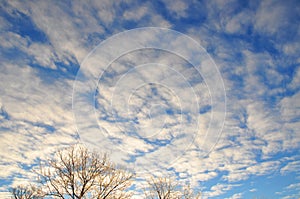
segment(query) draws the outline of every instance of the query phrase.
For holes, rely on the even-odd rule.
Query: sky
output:
[[[113,161],[134,170],[140,177],[149,174],[175,176],[179,182],[189,183],[206,198],[271,198],[298,199],[300,195],[300,57],[300,2],[296,0],[274,1],[269,0],[257,1],[218,0],[206,1],[187,0],[137,1],[133,0],[117,1],[106,0],[70,1],[4,1],[0,3],[0,198],[7,198],[7,189],[34,178],[31,170],[57,150],[75,144],[82,144],[94,150],[109,153]],[[135,188],[142,186],[137,183]]]

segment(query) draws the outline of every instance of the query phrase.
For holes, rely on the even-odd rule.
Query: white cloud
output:
[[[276,192],[277,195],[282,195],[282,198],[287,199],[291,199],[298,198],[300,194],[300,183],[292,183],[288,185],[289,186],[284,187],[283,191],[279,192]]]
[[[246,171],[250,173],[251,175],[255,175],[257,176],[271,174],[269,173],[277,171],[280,165],[280,162],[278,161],[267,161],[269,162],[264,162],[256,164],[247,168]]]
[[[245,9],[237,14],[232,16],[233,17],[224,23],[226,23],[225,28],[225,30],[229,33],[240,34],[244,34],[248,31],[246,30],[251,27],[253,20],[252,16],[254,15],[253,11],[252,11],[249,9]]]
[[[236,193],[229,198],[226,199],[239,199],[243,198],[242,195],[243,197],[243,193]]]
[[[286,187],[286,189],[299,190],[300,190],[300,183],[293,183],[295,184],[290,184],[290,185]]]
[[[298,194],[294,194],[290,195],[282,197],[282,199],[294,199],[298,197],[300,195]]]
[[[223,184],[217,183],[219,184],[214,185],[211,187],[209,192],[205,192],[204,195],[205,198],[209,198],[218,196],[223,194],[237,186],[241,186],[237,184]]]
[[[285,165],[285,166],[280,169],[280,171],[283,175],[284,174],[291,172],[299,172],[300,170],[300,161],[292,161],[294,162],[290,162]]]
[[[132,9],[134,10],[126,10],[123,15],[123,17],[127,20],[132,20],[137,21],[141,19],[143,17],[149,12],[148,7],[144,6],[140,6],[137,8]]]
[[[163,1],[167,8],[169,12],[177,17],[186,17],[187,15],[187,10],[189,6],[187,2],[178,0],[174,1],[170,0],[165,0]]]
[[[271,35],[279,32],[289,24],[289,20],[288,19],[290,15],[291,14],[290,9],[293,9],[293,4],[288,3],[276,2],[269,0],[264,0],[266,1],[261,1],[260,5],[257,11],[255,18],[255,22],[254,26],[257,31],[264,33],[271,34]]]
[[[280,103],[281,107],[281,111],[282,119],[287,122],[290,121],[297,120],[300,114],[300,101],[299,103],[300,92],[297,93],[289,97],[286,97],[282,99]]]
[[[299,89],[300,85],[299,87],[300,83],[300,68],[298,68],[295,72],[295,73],[292,80],[288,86],[290,88],[294,90],[295,90]]]
[[[1,110],[6,112],[2,115],[1,126],[1,159],[0,163],[1,167],[1,172],[0,177],[14,181],[14,176],[26,178],[30,172],[26,171],[26,167],[30,168],[34,164],[40,159],[46,158],[50,154],[57,148],[63,146],[76,142],[74,138],[75,130],[72,119],[71,106],[71,85],[69,81],[61,82],[55,81],[50,84],[45,83],[38,74],[38,71],[26,65],[21,66],[7,63],[1,63],[1,79],[4,81],[0,88],[1,98]]]
[[[48,67],[52,69],[57,69],[57,67],[54,62],[57,61],[58,61],[52,47],[48,45],[38,43],[34,43],[30,45],[25,52],[29,55],[33,56],[36,63],[37,64],[42,67]]]
[[[17,48],[23,50],[25,50],[27,47],[29,43],[28,39],[25,38],[21,36],[20,35],[13,32],[5,32],[0,35],[1,46],[5,48]]]
[[[281,99],[276,97],[274,105],[264,99],[273,96],[279,90],[268,88],[270,84],[285,92],[280,82],[286,81],[287,76],[276,69],[279,57],[274,58],[267,52],[253,52],[251,42],[238,40],[228,41],[222,37],[222,32],[244,34],[252,24],[257,32],[273,35],[287,25],[287,11],[290,5],[284,6],[266,1],[261,3],[256,16],[253,10],[235,8],[237,2],[211,1],[207,3],[206,20],[204,25],[186,31],[211,51],[221,70],[229,97],[227,119],[222,138],[212,152],[204,156],[203,152],[213,145],[215,141],[213,134],[204,139],[209,125],[211,110],[199,116],[198,138],[193,142],[189,139],[179,139],[178,143],[187,148],[186,154],[176,161],[172,168],[184,179],[190,177],[193,185],[199,185],[199,180],[205,187],[205,182],[220,177],[222,182],[242,182],[252,175],[267,175],[280,169],[281,175],[299,170],[299,162],[292,159],[281,160],[282,165],[277,161],[270,160],[276,153],[296,149],[300,144],[299,123],[299,95],[298,90],[299,69],[288,86],[295,94]],[[76,142],[74,135],[76,131],[71,108],[73,82],[62,77],[57,78],[51,72],[41,73],[41,70],[30,66],[32,62],[52,71],[59,72],[59,67],[53,63],[57,61],[67,65],[80,63],[91,49],[110,34],[124,30],[123,23],[130,21],[141,26],[154,26],[171,27],[172,23],[157,12],[151,3],[138,4],[127,0],[125,4],[132,5],[131,9],[121,10],[119,2],[105,1],[92,1],[87,2],[74,1],[68,5],[63,2],[51,5],[45,1],[24,4],[17,1],[10,1],[6,11],[12,14],[15,9],[26,14],[41,32],[45,33],[48,41],[44,43],[34,41],[15,32],[9,31],[0,34],[1,46],[5,49],[19,49],[27,56],[3,62],[1,68],[0,78],[2,83],[0,87],[1,108],[8,114],[9,120],[4,114],[0,114],[2,131],[1,136],[1,147],[0,176],[4,178],[12,178],[18,174],[26,176],[24,165],[29,167],[39,158],[43,158],[58,147]],[[171,151],[152,145],[132,135],[120,134],[130,123],[121,122],[117,125],[112,122],[115,118],[112,112],[119,111],[120,120],[136,117],[143,126],[151,129],[143,134],[151,135],[153,131],[159,131],[163,124],[168,124],[156,138],[163,139],[184,135],[179,122],[189,131],[194,132],[189,122],[190,114],[175,113],[171,116],[163,113],[166,107],[176,111],[182,108],[186,108],[194,97],[173,70],[172,74],[168,68],[149,68],[143,72],[137,70],[127,77],[120,88],[131,88],[144,81],[170,79],[166,82],[177,88],[167,90],[163,85],[153,85],[158,92],[157,96],[152,96],[150,87],[144,87],[131,96],[133,114],[128,114],[124,108],[127,98],[116,102],[115,107],[111,108],[113,87],[119,78],[132,67],[146,63],[152,60],[173,68],[190,80],[201,80],[191,85],[199,96],[200,106],[210,105],[210,95],[205,84],[195,70],[184,67],[185,62],[172,55],[145,52],[129,54],[106,70],[107,74],[99,83],[99,95],[96,100],[99,106],[95,116],[104,119],[92,126],[88,139],[98,141],[103,137],[95,136],[102,129],[112,141],[100,143],[108,148],[115,144],[121,144],[122,156],[111,152],[115,162],[123,162],[133,156],[144,155],[152,150],[165,152],[165,156],[157,166],[160,171],[180,154],[174,143],[170,145]],[[167,10],[178,19],[189,16],[188,10],[190,5],[181,1],[165,1]],[[233,185],[216,184],[207,195],[209,197],[218,196],[233,189]],[[297,43],[283,45],[283,51],[288,54],[297,50]],[[154,164],[160,153],[147,156],[148,164]],[[1,17],[0,25],[6,29],[14,26]],[[87,72],[96,76],[102,72],[94,67]],[[137,41],[141,38],[153,39],[151,34],[136,36]],[[94,60],[93,64],[108,60],[102,57]],[[179,102],[170,90],[179,92]],[[230,198],[240,198],[243,194],[237,193]],[[129,49],[132,44],[124,42],[120,47],[126,44]],[[212,132],[219,129],[211,125]],[[167,44],[172,45],[180,41],[174,41]],[[141,167],[146,165],[142,162],[138,162]],[[262,81],[261,76],[264,76],[266,82]],[[221,115],[216,111],[216,117]],[[111,48],[112,51],[120,48]],[[29,141],[33,146],[28,146]],[[14,183],[20,178],[15,178]],[[155,103],[161,106],[155,107]]]

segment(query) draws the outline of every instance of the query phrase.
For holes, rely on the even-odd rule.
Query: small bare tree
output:
[[[16,187],[11,189],[10,191],[12,195],[11,199],[42,199],[43,197],[42,192],[41,194],[40,190],[33,186],[18,186]]]
[[[148,187],[145,190],[145,195],[147,199],[170,199],[177,198],[178,194],[177,190],[176,192],[176,187],[177,185],[169,178],[158,177],[158,178],[151,177],[147,182],[148,183]]]
[[[183,192],[183,193],[181,197],[183,199],[200,199],[201,197],[201,192],[194,192],[190,185],[186,185],[185,187],[184,185]]]
[[[198,194],[194,194],[194,193],[190,186],[185,186],[183,187],[179,185],[180,184],[170,178],[160,177],[155,178],[154,176],[147,181],[148,182],[148,186],[145,190],[145,195],[146,199],[200,199],[200,193]]]
[[[125,190],[130,187],[133,174],[125,169],[120,169],[110,162],[107,155],[100,156],[98,153],[90,153],[85,147],[74,146],[66,150],[58,151],[55,157],[40,166],[40,170],[37,171],[39,177],[39,181],[42,185],[45,195],[54,198],[61,198],[65,199],[69,198],[74,199],[94,198],[101,199],[125,199],[131,197],[130,193]]]

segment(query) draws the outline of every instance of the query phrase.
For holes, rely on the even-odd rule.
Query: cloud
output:
[[[188,3],[181,1],[175,1],[165,0],[163,1],[167,9],[173,16],[178,17],[186,17],[187,15],[187,10],[189,6]]]
[[[300,190],[300,183],[293,183],[295,184],[290,184],[290,185],[286,187],[286,189],[299,190]]]
[[[283,197],[281,198],[288,199],[297,198],[299,196],[300,192],[300,188],[299,183],[292,183],[288,185],[289,186],[284,187],[283,191],[277,192],[275,193],[278,195],[283,195]]]
[[[233,195],[229,198],[234,199],[239,199],[243,198],[242,195],[243,197],[243,193],[237,193]]]
[[[249,9],[245,10],[244,11],[232,16],[232,18],[227,20],[225,27],[226,32],[233,34],[245,34],[252,24],[252,20],[254,20],[250,17],[253,15],[253,11],[252,11]]]
[[[300,93],[296,93],[296,94],[289,97],[287,97],[281,100],[280,104],[281,106],[281,112],[282,116],[285,120],[286,121],[291,121],[289,122],[296,121],[297,121],[300,113],[300,107],[299,100],[296,100],[300,98]]]
[[[28,175],[28,170],[56,149],[77,142],[76,125],[90,130],[83,135],[94,144],[99,140],[107,149],[116,144],[121,152],[110,151],[114,161],[121,163],[137,161],[135,166],[146,168],[148,164],[153,164],[160,158],[156,168],[163,171],[167,165],[171,170],[165,173],[177,173],[180,180],[190,179],[193,185],[205,188],[207,197],[218,197],[226,192],[234,198],[246,197],[246,193],[233,194],[237,186],[244,183],[252,176],[277,175],[287,175],[299,170],[299,163],[295,155],[300,143],[299,128],[299,49],[298,4],[293,1],[287,3],[264,1],[258,4],[251,2],[244,5],[236,1],[214,1],[193,3],[164,1],[164,12],[156,7],[156,3],[97,1],[82,2],[76,1],[51,4],[45,1],[36,1],[24,3],[17,1],[2,2],[0,21],[1,66],[0,107],[1,152],[0,175],[2,179],[9,179],[11,184]],[[227,99],[226,121],[221,138],[217,133],[220,126],[210,123],[212,115],[222,118],[222,108],[212,106],[224,96],[212,96],[211,90],[221,90],[219,78],[207,83],[210,76],[208,64],[203,67],[199,74],[197,70],[179,56],[165,52],[151,49],[125,54],[109,65],[108,61],[110,57],[96,56],[90,62],[92,66],[107,62],[107,68],[90,67],[79,77],[78,86],[86,86],[84,91],[92,91],[82,98],[96,104],[91,110],[93,114],[81,115],[82,123],[75,124],[73,119],[72,100],[73,81],[80,64],[94,47],[112,35],[131,28],[146,26],[174,27],[183,32],[187,33],[206,48],[217,64],[225,84]],[[129,49],[143,38],[146,44],[153,41],[153,34],[136,34],[133,42],[115,42],[106,52],[117,52],[125,48]],[[154,42],[163,44],[172,50],[183,49],[181,55],[188,55],[193,49],[179,38],[164,37],[165,43],[160,40]],[[92,75],[95,81],[86,81],[86,75]],[[198,126],[192,125],[195,120],[200,121]],[[180,20],[192,19],[190,24]],[[86,122],[96,118],[97,122],[93,123]],[[216,137],[221,139],[216,146]],[[205,153],[209,149],[215,149],[210,153]],[[166,155],[160,159],[161,151]],[[152,81],[161,83],[147,84]],[[197,108],[195,95],[198,96]],[[211,188],[206,184],[214,184]],[[298,185],[290,185],[290,189]]]
[[[283,174],[285,174],[289,172],[295,172],[299,171],[300,165],[300,161],[292,161],[294,162],[290,162],[280,169],[280,172]]]
[[[143,17],[149,12],[148,7],[144,6],[139,6],[137,9],[133,10],[129,10],[125,11],[123,15],[126,20],[132,20],[137,21],[141,19]]]
[[[27,65],[20,65],[5,62],[1,64],[1,77],[3,83],[0,89],[1,97],[1,154],[1,179],[9,179],[13,181],[18,181],[16,177],[21,178],[26,178],[29,174],[28,169],[32,168],[39,160],[47,157],[58,147],[65,146],[76,142],[73,136],[75,135],[75,129],[72,123],[72,117],[71,112],[66,111],[70,105],[69,99],[71,99],[67,93],[70,93],[70,82],[54,82],[50,85],[42,81],[43,76],[39,76],[38,71]]]
[[[292,80],[288,86],[289,87],[293,90],[297,90],[299,89],[300,81],[300,69],[298,68],[295,72]]]
[[[284,4],[280,2],[266,1],[262,1],[264,2],[261,2],[256,14],[255,19],[255,28],[259,31],[269,34],[278,34],[283,33],[281,30],[287,27],[289,27],[290,20],[288,19],[292,19],[294,18],[293,14],[295,14],[294,10],[300,9],[293,3],[297,3],[292,1]]]
[[[209,198],[221,195],[232,189],[237,186],[240,186],[237,184],[221,184],[219,183],[215,185],[210,188],[210,192],[205,192],[204,195],[205,198]]]

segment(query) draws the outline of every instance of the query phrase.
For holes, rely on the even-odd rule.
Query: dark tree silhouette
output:
[[[123,199],[129,198],[131,194],[125,190],[131,185],[131,181],[133,174],[125,169],[118,168],[108,159],[107,155],[100,156],[98,153],[90,153],[85,147],[73,146],[66,150],[58,151],[55,156],[56,157],[40,165],[40,170],[37,171],[39,177],[39,181],[44,192],[44,196],[50,196],[53,198],[64,198],[81,199],[85,198],[108,199],[116,198]]]
[[[193,191],[190,186],[180,186],[177,181],[170,179],[172,178],[160,177],[155,177],[157,178],[152,177],[147,181],[148,185],[145,189],[145,195],[146,199],[200,199],[200,193],[196,194]]]
[[[130,192],[126,190],[130,187],[133,176],[133,174],[127,170],[116,166],[108,159],[107,155],[100,155],[96,153],[90,153],[86,148],[78,146],[73,146],[65,150],[58,151],[53,158],[41,164],[39,169],[34,171],[38,174],[37,186],[25,187],[17,187],[12,189],[11,192],[14,199],[35,199],[44,198],[83,199],[89,198],[98,199],[126,199],[131,197]]]
[[[73,199],[126,199],[131,198],[132,193],[129,189],[133,179],[133,173],[126,169],[118,167],[110,161],[107,155],[100,155],[95,152],[90,152],[85,148],[81,146],[73,146],[67,149],[58,151],[53,158],[40,164],[39,170],[34,170],[38,177],[38,179],[34,186],[19,186],[10,190],[12,194],[12,199],[35,199],[50,198]],[[201,194],[195,194],[190,186],[181,186],[177,181],[170,178],[160,177],[153,177],[148,180],[148,185],[144,190],[144,195],[146,199],[199,199]]]
[[[43,197],[41,191],[33,186],[18,186],[14,188],[13,188],[10,190],[12,194],[12,199],[42,199]]]

